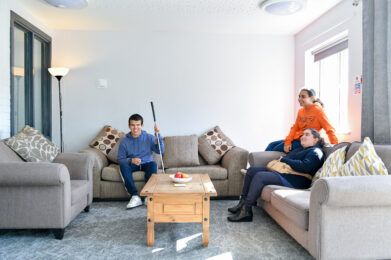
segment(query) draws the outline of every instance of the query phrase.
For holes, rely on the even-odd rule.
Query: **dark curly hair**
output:
[[[308,128],[305,130],[310,130],[313,136],[313,137],[318,139],[318,141],[316,145],[323,147],[323,146],[325,143],[324,139],[321,137],[319,132],[313,128]]]

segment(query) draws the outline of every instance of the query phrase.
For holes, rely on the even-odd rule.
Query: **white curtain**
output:
[[[391,76],[391,0],[363,0],[363,76],[362,99],[362,138],[369,136],[374,143],[383,144],[391,144]]]

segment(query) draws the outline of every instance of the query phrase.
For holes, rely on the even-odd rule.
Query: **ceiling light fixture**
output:
[[[88,1],[86,0],[44,0],[49,4],[58,8],[71,9],[76,9],[85,7],[88,5]]]
[[[261,7],[264,11],[274,15],[290,15],[298,12],[305,8],[307,0],[266,0],[261,3]]]

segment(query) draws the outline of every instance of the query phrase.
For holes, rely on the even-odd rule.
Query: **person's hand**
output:
[[[132,158],[131,163],[137,165],[138,167],[141,163],[141,159],[139,158]]]
[[[289,153],[291,150],[292,146],[290,145],[285,145],[284,147],[284,151],[285,153]]]
[[[279,156],[281,157],[277,160],[280,161],[282,161],[280,160],[284,157],[283,156]]]
[[[160,129],[159,128],[155,123],[154,130],[156,133],[160,133]]]

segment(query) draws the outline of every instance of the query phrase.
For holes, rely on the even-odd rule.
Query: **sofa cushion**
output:
[[[228,174],[227,169],[224,168],[218,165],[204,165],[206,166],[190,167],[177,167],[166,169],[166,173],[170,174],[175,173],[179,171],[185,173],[193,174],[198,173],[207,173],[209,176],[211,180],[225,180],[228,178]]]
[[[261,197],[264,201],[271,202],[271,195],[273,191],[281,189],[287,189],[291,190],[294,188],[284,187],[286,186],[272,185],[268,185],[264,187],[262,191]]]
[[[345,157],[345,162],[349,160],[358,150],[362,144],[363,143],[355,141],[357,142],[352,142],[347,151],[346,158]]]
[[[125,133],[108,125],[107,125],[103,127],[103,128],[98,134],[89,144],[90,147],[97,149],[103,153],[107,156],[112,149],[113,149],[116,144],[121,138],[125,137]]]
[[[198,148],[200,153],[207,162],[211,165],[216,164],[223,156],[227,152],[234,147],[234,143],[222,132],[219,126],[217,126],[212,129],[208,131],[198,138]]]
[[[352,143],[347,142],[342,142],[340,143],[335,145],[327,146],[325,145],[323,148],[323,149],[325,156],[325,160],[334,152],[339,149],[343,147],[346,147],[346,150],[347,152],[351,144]]]
[[[25,160],[29,162],[42,162],[40,161],[52,162],[54,158],[58,155],[59,149],[57,146],[42,135],[39,130],[37,130],[27,125],[23,129],[18,132],[15,136],[8,138],[5,142],[9,147]]]
[[[271,199],[271,203],[275,208],[286,216],[299,226],[308,231],[309,217],[309,212],[310,196],[311,192],[308,190],[302,190],[292,189],[288,190],[284,189],[280,189],[272,192]]]
[[[119,182],[123,182],[122,177],[120,174],[120,168],[118,164],[111,164],[108,166],[103,168],[102,171],[102,177],[101,175],[102,180]],[[144,171],[136,171],[132,174],[134,182],[135,181],[144,181],[144,177],[145,173]],[[162,170],[158,170],[158,173],[162,173]]]
[[[165,137],[164,140],[165,151],[163,155],[164,164],[166,168],[178,167],[191,166],[196,166],[200,165],[198,157],[198,141],[196,135],[191,135],[189,136],[175,136]]]
[[[102,179],[104,180],[111,181],[122,182],[122,177],[120,174],[120,168],[118,164],[111,164],[107,167],[104,167],[102,170]],[[133,177],[133,180],[136,181],[144,181],[144,177],[145,173],[142,171],[136,171],[132,173]]]
[[[73,205],[79,202],[80,200],[85,199],[85,201],[87,201],[88,187],[88,181],[84,180],[71,180],[71,205]]]
[[[0,154],[1,154],[0,158],[0,162],[23,162],[23,159],[9,147],[3,142],[5,141],[0,141]]]

